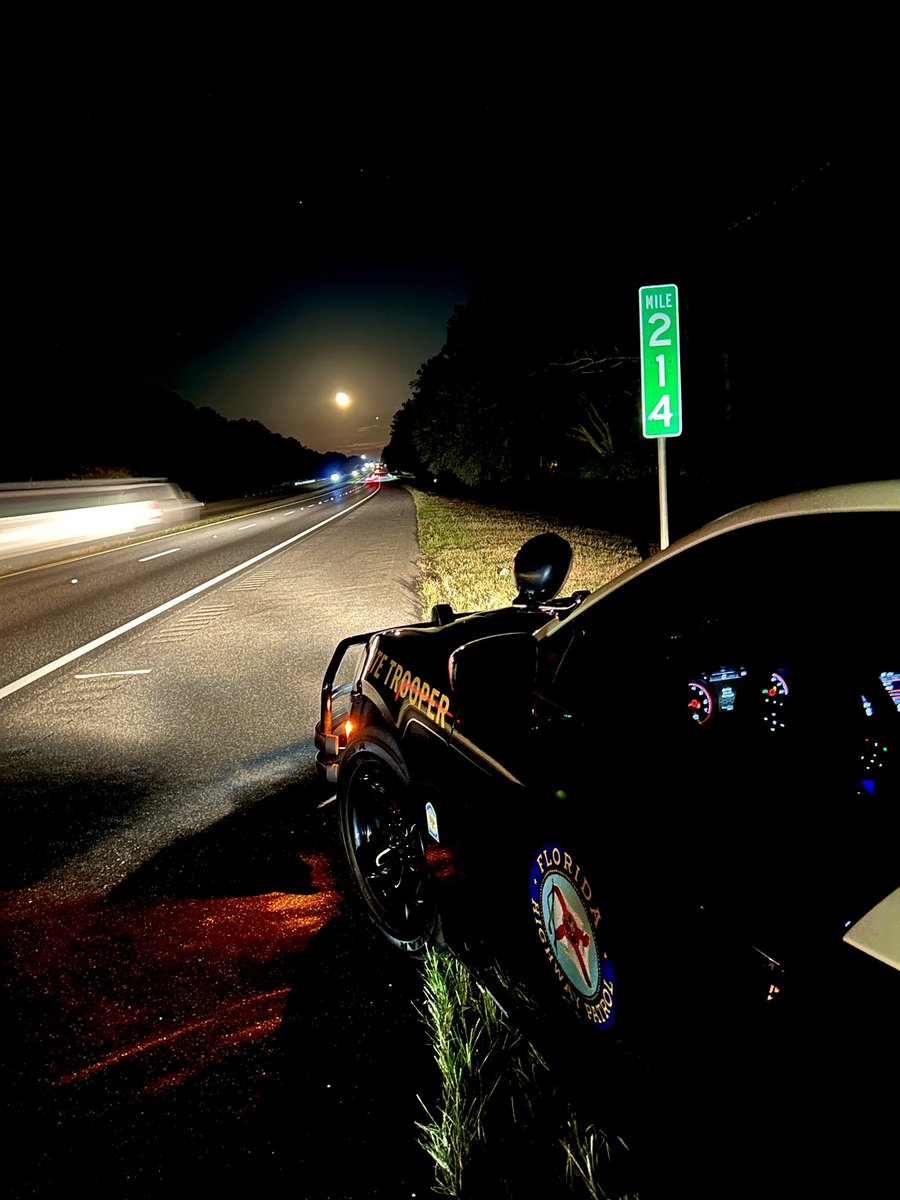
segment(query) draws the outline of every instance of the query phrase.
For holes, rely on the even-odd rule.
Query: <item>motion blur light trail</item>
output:
[[[198,519],[204,505],[168,479],[147,477],[110,480],[37,481],[13,485],[0,484],[0,558],[12,557],[39,548],[61,548],[108,537],[134,533],[143,529],[168,528]]]

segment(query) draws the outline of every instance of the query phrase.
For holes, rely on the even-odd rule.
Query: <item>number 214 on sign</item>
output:
[[[641,382],[643,433],[645,438],[654,438],[678,436],[682,431],[678,293],[677,284],[639,287],[641,343]]]

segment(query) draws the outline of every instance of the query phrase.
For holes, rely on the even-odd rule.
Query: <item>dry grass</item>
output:
[[[457,613],[502,608],[514,599],[513,561],[523,542],[536,534],[553,531],[568,539],[573,549],[573,563],[564,589],[567,594],[580,589],[594,590],[641,560],[635,545],[623,536],[572,524],[565,525],[538,515],[489,507],[468,501],[444,498],[409,488],[417,507],[423,611],[427,613],[435,603],[450,604]]]

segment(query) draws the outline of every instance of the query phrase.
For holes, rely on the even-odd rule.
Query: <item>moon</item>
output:
[[[335,400],[338,406],[345,409],[350,403],[350,397],[344,392],[338,392],[335,397]]]

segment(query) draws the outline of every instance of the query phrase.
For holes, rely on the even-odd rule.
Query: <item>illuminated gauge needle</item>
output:
[[[701,724],[707,722],[714,710],[714,701],[711,692],[703,685],[697,682],[691,682],[689,686],[690,697],[688,704],[693,719]]]

